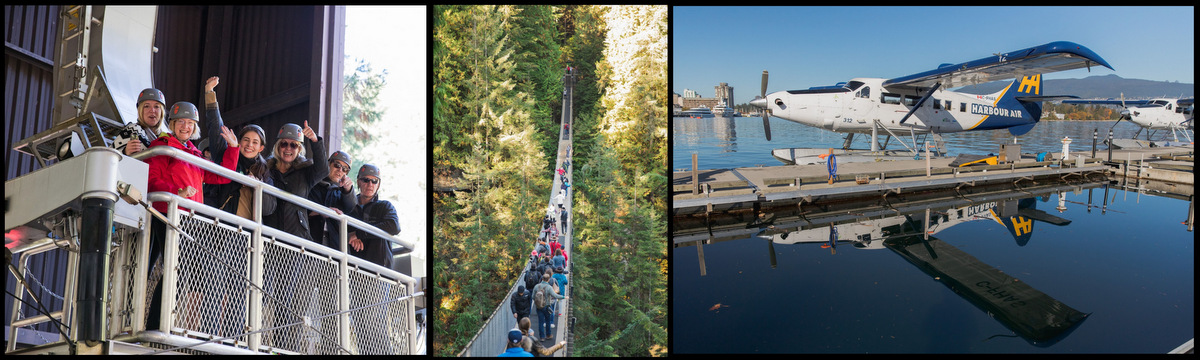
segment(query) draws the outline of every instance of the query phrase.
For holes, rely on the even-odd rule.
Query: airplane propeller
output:
[[[1110,131],[1122,120],[1131,119],[1131,115],[1130,111],[1126,106],[1124,99],[1123,92],[1119,94],[1122,107],[1122,110],[1119,118],[1110,129]]]
[[[762,115],[763,123],[765,134],[767,141],[771,141],[771,133],[769,120],[767,110],[765,93],[766,93],[768,77],[768,73],[765,69],[762,74],[761,83],[760,96],[762,100]]]

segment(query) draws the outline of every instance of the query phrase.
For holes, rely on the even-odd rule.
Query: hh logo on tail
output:
[[[1031,94],[1036,95],[1041,95],[1040,86],[1041,79],[1040,74],[1032,76],[1024,77],[1021,80],[1018,92]]]

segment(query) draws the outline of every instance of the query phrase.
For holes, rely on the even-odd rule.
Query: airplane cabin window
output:
[[[881,102],[885,104],[900,104],[901,100],[901,96],[896,94],[882,93],[881,96]]]
[[[946,100],[945,103],[945,109],[950,110],[952,110],[952,101],[948,100]]]
[[[960,103],[960,112],[966,112],[967,103]]]
[[[932,99],[932,103],[933,109],[941,109],[941,105],[940,101],[936,99]]]

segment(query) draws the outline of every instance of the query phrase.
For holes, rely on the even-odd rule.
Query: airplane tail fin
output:
[[[1016,79],[1007,87],[995,95],[998,99],[997,104],[1012,102],[1016,102],[1025,109],[1027,113],[1032,117],[1033,122],[1031,123],[1010,127],[1009,130],[1014,136],[1019,136],[1024,134],[1031,130],[1040,119],[1042,110],[1041,101],[1047,101],[1054,100],[1058,97],[1049,97],[1043,96],[1042,77],[1040,73],[1028,76],[1020,77]]]

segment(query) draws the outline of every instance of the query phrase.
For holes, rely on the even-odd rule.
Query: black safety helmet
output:
[[[174,120],[180,118],[186,118],[194,121],[199,122],[198,111],[196,106],[190,102],[180,101],[173,104],[169,112],[169,119]]]
[[[379,168],[373,165],[369,164],[363,164],[358,173],[358,178],[360,179],[366,176],[373,176],[381,180]]]
[[[148,100],[152,100],[156,101],[165,106],[165,97],[161,91],[157,89],[153,88],[146,88],[139,94],[137,102],[138,107],[144,101]]]
[[[329,160],[331,164],[334,160],[338,160],[344,162],[348,168],[352,168],[352,161],[350,156],[348,153],[338,150],[340,151],[336,151],[329,156]]]

